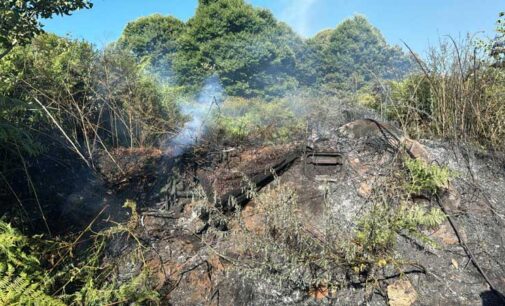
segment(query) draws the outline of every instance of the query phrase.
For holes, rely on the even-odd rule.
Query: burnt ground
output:
[[[155,149],[122,149],[100,154],[94,172],[81,165],[57,161],[50,156],[33,176],[35,182],[52,182],[38,187],[41,199],[54,197],[57,203],[51,224],[54,231],[84,228],[104,207],[98,227],[108,226],[107,220],[126,220],[129,212],[121,207],[127,198],[137,201],[140,219],[135,232],[146,247],[146,266],[152,273],[151,285],[159,291],[164,305],[268,305],[275,304],[298,305],[442,305],[503,305],[498,294],[505,294],[505,168],[503,160],[467,146],[438,141],[421,141],[410,146],[417,155],[448,166],[458,174],[442,199],[461,236],[460,240],[448,222],[426,234],[439,244],[436,248],[424,246],[410,236],[398,235],[395,258],[423,268],[400,269],[387,265],[378,273],[380,280],[372,290],[362,285],[353,285],[337,290],[308,291],[281,286],[267,277],[258,278],[241,272],[236,241],[239,237],[234,206],[228,203],[229,195],[242,195],[249,185],[244,176],[266,188],[271,181],[271,168],[276,169],[280,181],[294,189],[299,199],[300,211],[305,217],[308,225],[317,230],[322,226],[320,221],[328,212],[337,219],[341,236],[352,236],[357,219],[369,210],[371,193],[389,174],[396,153],[382,133],[365,121],[342,128],[338,121],[328,121],[325,127],[319,126],[307,142],[279,145],[191,150],[180,156],[172,156]],[[127,279],[141,270],[143,264],[127,265],[128,241],[114,240],[106,259],[124,262],[118,267],[119,279]],[[261,230],[265,217],[255,201],[244,201],[241,216],[249,229]],[[463,248],[463,244],[469,248],[484,273],[499,292],[493,292]],[[424,200],[429,205],[436,206],[434,199]],[[316,152],[331,153],[318,156]]]
[[[136,198],[141,204],[141,219],[137,229],[139,237],[149,247],[147,265],[153,272],[152,285],[159,290],[166,305],[267,305],[275,304],[298,305],[326,304],[331,305],[502,305],[499,295],[505,293],[505,203],[505,171],[503,161],[478,151],[437,141],[422,141],[411,146],[417,155],[448,166],[458,173],[451,186],[441,198],[461,237],[461,242],[447,221],[435,230],[424,233],[437,242],[437,247],[429,247],[406,235],[398,235],[395,260],[412,263],[402,270],[387,264],[377,275],[379,280],[372,290],[362,285],[349,286],[339,290],[304,291],[281,286],[266,277],[258,278],[242,273],[238,267],[237,228],[233,210],[223,204],[232,191],[247,189],[243,177],[261,178],[293,155],[299,156],[277,172],[281,184],[287,184],[295,190],[299,198],[300,210],[311,227],[322,230],[320,220],[328,213],[334,214],[343,236],[351,236],[358,220],[369,208],[371,192],[389,175],[396,153],[380,132],[358,120],[356,134],[353,126],[341,128],[334,126],[309,141],[311,148],[307,149],[303,143],[276,146],[229,148],[208,155],[195,157],[190,154],[175,159],[153,154],[152,160],[133,152],[120,152],[136,160],[136,167],[148,164],[147,168],[140,167],[137,171],[148,177],[141,180],[157,192],[144,191],[144,198]],[[253,200],[243,207],[241,215],[248,228],[261,231],[264,218],[261,208]],[[139,176],[128,172],[125,176],[111,177],[108,181],[123,184],[121,190],[141,190],[143,183],[128,178]],[[498,292],[493,292],[464,249],[462,243],[466,245],[485,274]],[[318,160],[314,152],[335,153]],[[427,205],[436,206],[435,199],[422,199]],[[330,206],[330,211],[324,209],[324,205]],[[160,176],[161,167],[165,176]]]

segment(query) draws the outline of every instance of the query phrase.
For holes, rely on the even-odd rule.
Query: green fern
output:
[[[432,245],[433,243],[428,237],[421,232],[422,229],[434,229],[445,221],[445,215],[439,208],[432,208],[428,211],[420,206],[403,204],[396,208],[390,206],[386,204],[376,204],[372,210],[359,221],[356,236],[358,243],[368,250],[375,253],[383,251],[392,250],[396,240],[396,233],[405,232],[419,239],[424,243]]]
[[[46,294],[40,283],[31,279],[31,277],[25,273],[22,273],[17,276],[10,274],[0,274],[0,305],[26,305],[51,306],[66,305],[60,300],[52,297]]]
[[[28,239],[19,233],[8,224],[4,222],[0,221],[0,305],[65,305],[63,302],[46,294],[46,289],[49,284],[36,257],[30,255],[24,251],[28,249]]]
[[[104,251],[108,242],[114,236],[124,234],[134,238],[138,244],[138,248],[130,254],[133,261],[143,260],[143,248],[139,241],[133,234],[139,218],[134,201],[127,201],[124,207],[130,209],[132,214],[130,220],[125,224],[118,224],[108,229],[92,234],[93,242],[89,248],[77,254],[69,255],[72,251],[72,247],[68,243],[51,241],[40,239],[30,239],[12,228],[10,224],[0,221],[0,306],[7,305],[67,305],[104,305],[114,303],[118,304],[159,302],[158,293],[149,287],[149,269],[144,269],[140,274],[120,283],[114,273],[115,261],[104,265],[102,261]],[[49,273],[37,258],[46,258],[52,255],[63,256]],[[61,254],[61,249],[70,247],[69,252]],[[64,285],[54,289],[55,284]],[[55,296],[51,296],[48,292],[55,292]],[[60,250],[57,254],[51,252],[55,250]]]
[[[447,167],[438,166],[437,164],[429,164],[423,160],[415,159],[407,159],[404,163],[409,173],[409,181],[406,188],[407,192],[414,194],[419,194],[424,191],[428,192],[431,194],[436,194],[440,189],[448,187],[449,181],[456,174]]]

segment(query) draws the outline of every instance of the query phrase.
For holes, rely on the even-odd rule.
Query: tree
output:
[[[0,59],[10,52],[15,45],[24,45],[30,42],[34,36],[43,32],[42,25],[38,20],[50,18],[55,15],[70,15],[73,11],[84,8],[92,8],[92,3],[88,0],[2,0],[0,3]]]
[[[179,49],[174,60],[174,70],[177,74],[179,83],[197,88],[203,83],[205,79],[215,74],[219,77],[228,94],[247,97],[258,96],[277,96],[297,87],[296,73],[296,48],[304,42],[287,26],[276,21],[270,11],[261,9],[256,9],[242,0],[202,0],[193,18],[188,21],[186,29],[179,39]]]
[[[371,25],[364,17],[358,16],[345,21],[336,28],[323,31],[310,40],[303,40],[285,24],[276,20],[270,11],[256,8],[242,0],[200,0],[195,15],[185,24],[175,18],[157,15],[141,18],[128,24],[118,43],[120,47],[130,51],[141,61],[148,64],[158,75],[167,76],[177,84],[193,90],[200,89],[205,80],[214,75],[218,76],[228,95],[247,97],[261,96],[267,98],[284,95],[302,86],[311,87],[317,85],[331,90],[357,88],[376,78],[394,79],[403,77],[413,66],[410,60],[399,47],[388,45],[379,30]]]
[[[325,30],[309,40],[308,44],[312,50],[312,56],[309,61],[309,65],[317,71],[317,83],[324,86],[336,88],[358,87],[364,83],[372,80],[376,77],[390,79],[403,77],[412,67],[412,63],[399,47],[389,46],[378,29],[372,26],[365,17],[356,16],[343,22],[333,30]]]
[[[151,69],[157,74],[165,78],[172,78],[172,64],[175,53],[178,49],[177,40],[185,28],[185,24],[179,20],[171,16],[164,16],[157,14],[140,18],[132,22],[128,23],[118,42],[119,47],[132,52],[140,61],[147,61]]]
[[[505,12],[502,12],[499,14],[499,18],[497,22],[497,27],[496,29],[497,35],[491,44],[490,49],[490,55],[494,58],[495,62],[494,66],[503,66],[505,59]]]

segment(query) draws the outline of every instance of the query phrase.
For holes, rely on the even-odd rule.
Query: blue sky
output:
[[[484,36],[494,36],[493,32],[498,13],[505,10],[505,0],[247,0],[253,5],[270,9],[278,19],[286,22],[304,37],[309,37],[324,29],[333,28],[343,20],[356,14],[366,15],[371,23],[378,27],[390,43],[401,44],[402,40],[406,42],[417,52],[423,53],[430,44],[435,45],[441,36],[450,35],[456,38],[463,37],[468,33],[484,32]],[[59,17],[45,21],[45,30],[59,34],[89,40],[99,47],[117,39],[128,22],[142,16],[157,13],[174,16],[185,21],[193,16],[198,0],[94,0],[94,7],[90,10],[78,11],[71,16]]]

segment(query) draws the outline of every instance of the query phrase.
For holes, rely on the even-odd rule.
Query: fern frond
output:
[[[34,282],[27,273],[22,273],[17,276],[10,275],[8,274],[0,275],[0,305],[29,305],[52,306],[66,305],[63,302],[48,295],[44,292],[39,283]]]

